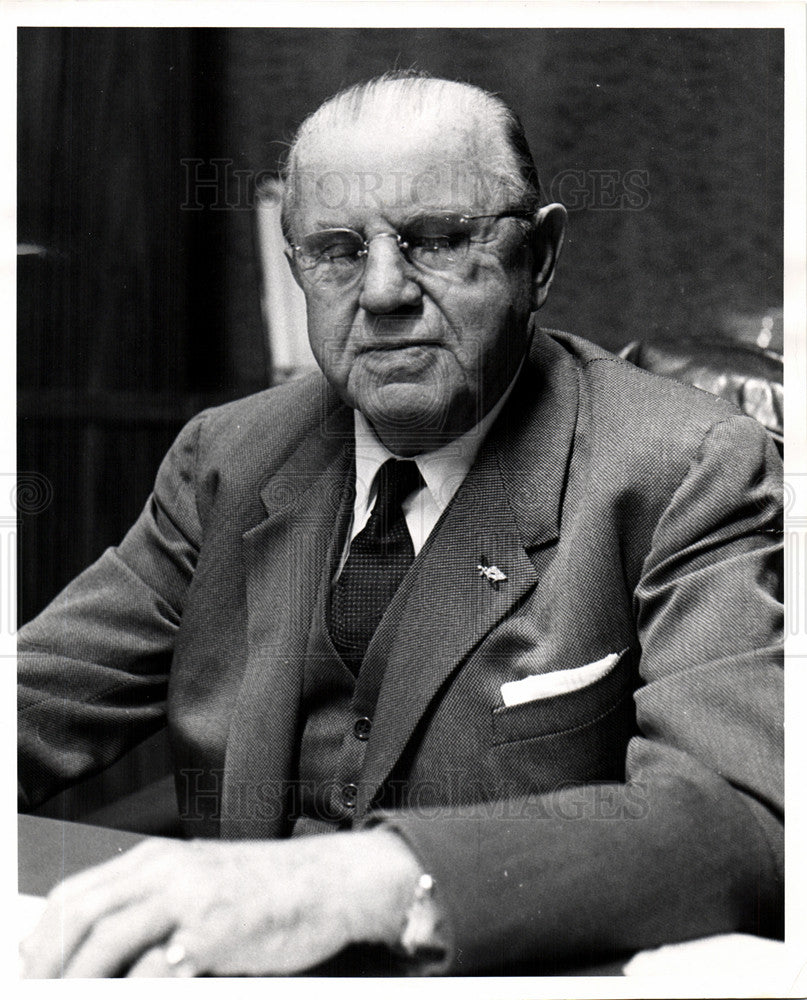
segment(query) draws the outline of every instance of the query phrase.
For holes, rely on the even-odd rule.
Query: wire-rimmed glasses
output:
[[[444,273],[455,271],[462,266],[473,243],[488,243],[493,237],[492,229],[496,222],[507,217],[530,219],[534,214],[526,210],[511,210],[499,213],[475,215],[448,213],[419,216],[406,223],[397,231],[375,233],[369,240],[350,228],[336,228],[317,231],[302,238],[299,244],[292,244],[289,252],[308,280],[341,284],[349,282],[363,273],[370,243],[378,238],[393,238],[406,261],[418,269],[429,272]]]

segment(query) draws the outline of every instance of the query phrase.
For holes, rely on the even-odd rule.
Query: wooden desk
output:
[[[67,876],[115,857],[149,837],[128,832],[42,817],[19,815],[18,820],[18,868],[19,892],[42,897]],[[375,949],[349,949],[340,956],[306,973],[315,976],[353,976],[357,975],[386,976],[401,974],[387,950],[379,947]],[[555,973],[578,975],[613,976],[621,974],[622,960],[580,970],[557,969]],[[525,971],[517,974],[535,974],[535,970]]]
[[[20,815],[18,819],[18,868],[19,892],[31,895],[44,896],[65,877],[114,857],[147,838],[127,832],[34,816]]]

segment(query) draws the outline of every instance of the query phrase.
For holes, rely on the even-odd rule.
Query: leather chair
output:
[[[783,451],[783,356],[776,351],[730,340],[713,338],[707,341],[691,339],[678,341],[673,345],[661,345],[650,342],[632,341],[619,352],[619,356],[649,371],[687,383],[733,402],[745,413],[757,419],[771,434],[781,455]]]

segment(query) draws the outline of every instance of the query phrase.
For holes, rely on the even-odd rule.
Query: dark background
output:
[[[76,573],[122,535],[146,500],[158,462],[183,422],[202,407],[261,389],[275,378],[263,335],[251,193],[235,171],[276,171],[280,154],[302,118],[338,88],[398,65],[462,79],[501,93],[522,117],[545,187],[570,207],[570,236],[543,320],[617,349],[631,339],[676,343],[688,337],[754,339],[764,315],[777,315],[782,300],[783,124],[783,34],[780,30],[536,29],[87,29],[22,28],[18,37],[18,241],[19,468],[34,479],[39,498],[19,506],[20,620],[31,618]],[[199,191],[200,211],[188,210],[187,161],[197,159],[201,176],[213,176],[212,159],[219,159],[220,189]],[[619,203],[629,171],[642,171],[641,195]]]

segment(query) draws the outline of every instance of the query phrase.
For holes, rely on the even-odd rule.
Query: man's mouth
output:
[[[360,353],[365,369],[382,377],[384,382],[395,381],[399,378],[409,382],[412,378],[418,378],[434,368],[438,361],[436,352],[440,345],[433,341],[389,341],[365,346]]]
[[[432,348],[440,346],[438,342],[433,340],[423,340],[402,339],[398,340],[386,340],[378,342],[374,342],[362,345],[360,353],[377,352],[404,351],[407,350]]]

